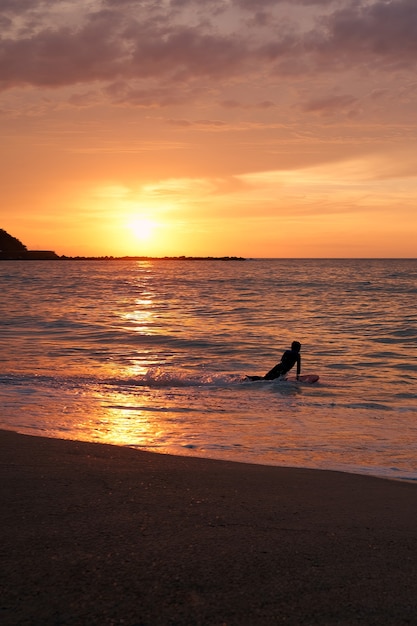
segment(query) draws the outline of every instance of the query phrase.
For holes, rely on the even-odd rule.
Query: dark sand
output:
[[[342,473],[280,468],[159,455],[110,446],[29,437],[2,431],[0,435],[2,473],[0,514],[2,526],[0,624],[5,625],[53,625],[255,625],[382,625],[417,624],[417,485]]]

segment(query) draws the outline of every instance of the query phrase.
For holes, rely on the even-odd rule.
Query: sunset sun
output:
[[[134,237],[138,240],[144,242],[149,242],[154,239],[157,226],[156,222],[150,219],[146,218],[136,218],[130,222],[129,227]]]

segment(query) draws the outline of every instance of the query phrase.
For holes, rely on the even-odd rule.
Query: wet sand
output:
[[[1,625],[123,625],[127,626],[208,625],[379,625],[417,624],[417,485],[335,472],[271,467],[153,454],[119,447],[30,437],[0,430],[2,480],[0,513],[2,530],[0,621]]]

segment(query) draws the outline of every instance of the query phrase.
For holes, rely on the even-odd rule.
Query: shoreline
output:
[[[134,451],[177,458],[208,460],[247,465],[253,465],[274,468],[328,472],[338,473],[356,476],[361,476],[396,482],[404,482],[417,485],[417,475],[407,476],[409,470],[398,470],[398,476],[391,474],[385,474],[386,468],[378,468],[380,472],[373,472],[371,467],[367,471],[363,471],[363,466],[350,466],[341,464],[327,467],[319,467],[303,465],[286,465],[277,463],[271,464],[265,462],[241,458],[231,459],[213,455],[209,456],[185,453],[182,454],[168,451],[161,452],[134,445],[108,442],[94,441],[90,441],[87,439],[79,439],[63,438],[52,436],[33,434],[29,432],[18,431],[4,426],[0,426],[0,433],[4,432],[8,432],[30,437],[67,442],[80,443],[84,443],[94,445],[106,445],[124,449],[129,449]]]
[[[219,626],[342,624],[411,624],[417,617],[417,584],[414,565],[417,552],[417,501],[414,483],[328,470],[277,467],[201,458],[174,456],[105,444],[45,438],[1,430],[2,504],[0,511],[4,540],[0,613],[4,626],[26,624],[47,626],[124,624],[130,626],[186,625]]]

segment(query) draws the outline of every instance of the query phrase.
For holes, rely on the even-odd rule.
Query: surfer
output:
[[[291,349],[285,351],[282,356],[280,362],[276,365],[264,376],[247,376],[251,380],[273,380],[277,378],[285,376],[295,364],[297,364],[296,377],[298,381],[301,370],[301,358],[300,354],[301,344],[297,341],[293,341],[291,345]]]

